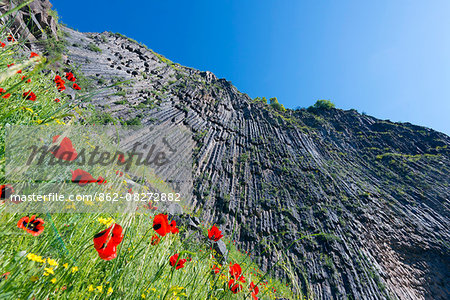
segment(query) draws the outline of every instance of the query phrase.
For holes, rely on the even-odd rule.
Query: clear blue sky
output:
[[[213,71],[218,77],[229,79],[241,91],[252,96],[277,97],[288,108],[307,107],[319,99],[330,99],[340,108],[346,109],[353,108],[379,118],[412,123],[426,126],[450,134],[450,0],[379,0],[375,1],[261,0],[157,0],[89,0],[51,0],[64,23],[81,31],[99,32],[106,31],[119,32],[145,44],[157,52],[180,64],[199,69]]]

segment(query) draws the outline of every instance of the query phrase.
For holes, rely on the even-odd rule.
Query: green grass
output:
[[[151,245],[151,239],[155,234],[152,225],[153,212],[142,210],[132,214],[73,213],[69,204],[61,213],[36,214],[45,221],[43,234],[35,237],[18,228],[17,223],[25,214],[9,214],[0,205],[0,275],[9,272],[8,277],[0,280],[0,298],[29,299],[206,299],[249,299],[248,283],[253,282],[259,285],[261,299],[273,299],[277,297],[296,298],[285,283],[271,278],[259,270],[248,254],[238,251],[228,237],[223,238],[230,252],[230,262],[241,264],[246,280],[241,293],[233,294],[228,287],[228,265],[223,266],[219,274],[212,274],[211,267],[219,263],[215,260],[215,252],[211,250],[212,242],[207,239],[207,230],[212,224],[202,225],[200,233],[187,230],[186,224],[178,224],[181,233],[164,236],[158,245]],[[54,72],[49,72],[45,58],[28,60],[29,52],[19,43],[14,43],[0,49],[0,84],[11,96],[7,99],[1,98],[0,127],[3,133],[6,126],[16,125],[46,126],[55,124],[78,125],[80,118],[91,124],[107,124],[115,121],[111,115],[100,112],[89,115],[89,111],[79,109],[76,104],[63,93],[58,92],[53,81]],[[108,227],[99,218],[111,218],[124,229],[124,240],[118,247],[118,258],[108,261],[101,260],[93,246],[93,236]],[[176,270],[169,265],[169,257],[179,252],[182,258],[190,258],[183,269]],[[3,134],[0,140],[0,164],[4,169],[5,159]],[[23,91],[33,91],[37,97],[36,102],[22,98]],[[126,185],[110,183],[113,191],[125,193],[127,189]],[[20,79],[23,74],[31,80],[30,84]],[[6,40],[3,27],[0,41]],[[0,178],[0,184],[6,184],[3,174]],[[34,261],[38,255],[46,262]],[[141,123],[133,119],[126,123]],[[20,50],[28,54],[20,56]],[[8,68],[12,62],[16,65]],[[22,74],[16,74],[20,68]],[[55,102],[55,97],[62,101]]]

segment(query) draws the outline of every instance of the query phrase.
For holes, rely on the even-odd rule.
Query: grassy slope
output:
[[[36,238],[16,227],[21,215],[6,214],[0,207],[0,275],[9,271],[8,276],[0,280],[0,298],[28,299],[65,298],[70,299],[101,298],[130,299],[144,298],[152,299],[242,299],[251,297],[247,287],[250,282],[259,283],[260,291],[258,296],[263,299],[282,297],[294,298],[286,284],[270,279],[256,269],[248,255],[239,252],[230,241],[224,238],[230,251],[230,261],[241,263],[246,279],[243,291],[235,295],[231,293],[227,286],[229,274],[227,265],[223,267],[220,274],[214,275],[210,268],[216,263],[210,242],[205,235],[210,224],[203,224],[203,236],[199,239],[179,223],[180,234],[165,236],[158,245],[152,246],[151,239],[154,234],[151,219],[155,212],[145,211],[126,215],[122,214],[112,215],[68,213],[37,215],[45,220],[45,231]],[[53,81],[55,70],[50,72],[44,58],[28,59],[30,53],[18,42],[6,43],[7,27],[2,27],[0,39],[8,45],[0,49],[0,86],[8,91],[3,94],[12,93],[8,99],[1,98],[0,127],[4,133],[6,124],[17,125],[49,126],[59,124],[78,124],[77,119],[67,114],[76,112],[83,114],[65,94],[58,92]],[[108,227],[100,217],[113,219],[124,228],[124,240],[118,248],[118,257],[111,261],[104,261],[99,258],[93,246],[93,235]],[[169,256],[180,252],[182,258],[190,257],[184,269],[176,270],[169,265]],[[37,95],[36,101],[25,100],[21,94],[29,89]],[[0,157],[2,169],[4,168],[4,142],[2,136]],[[117,191],[124,192],[125,186],[112,187]],[[23,74],[32,82],[20,81]],[[22,74],[16,74],[17,70],[22,70]],[[5,184],[3,177],[0,183]],[[8,68],[11,63],[16,64]],[[62,100],[57,103],[56,98]]]

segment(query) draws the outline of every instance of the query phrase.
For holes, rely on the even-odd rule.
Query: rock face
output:
[[[32,42],[53,37],[57,39],[57,21],[52,11],[51,12],[52,4],[47,0],[35,0],[30,4],[22,8],[17,12],[13,14],[9,20],[11,21],[11,28],[16,39],[21,38]],[[0,3],[0,13],[2,14],[16,7],[21,3],[26,2],[19,0],[13,1],[3,0]]]
[[[192,131],[197,145],[194,152],[194,202],[203,221],[217,223],[228,235],[233,233],[240,250],[249,252],[261,267],[281,277],[294,272],[298,291],[314,299],[450,299],[449,230],[450,139],[447,135],[419,126],[380,120],[351,110],[291,110],[280,112],[238,91],[231,83],[208,72],[203,72],[175,64],[134,41],[113,33],[82,33],[63,27],[67,43],[67,57],[65,63],[91,80],[97,93],[90,102],[102,116],[113,116],[131,124],[137,123],[182,124]],[[103,90],[97,89],[122,80],[133,80],[129,86]],[[290,262],[290,272],[276,264],[280,257]]]
[[[140,119],[142,123],[183,124],[192,130],[197,146],[194,154],[195,190],[194,201],[204,220],[217,223],[230,235],[237,226],[234,236],[241,250],[250,252],[264,269],[273,270],[277,276],[286,276],[279,268],[271,268],[277,261],[281,253],[290,261],[302,292],[315,299],[449,299],[449,189],[450,177],[449,152],[450,138],[444,134],[423,127],[381,120],[349,110],[298,110],[279,113],[266,104],[253,100],[236,89],[231,83],[208,72],[203,72],[175,64],[143,46],[118,34],[104,33],[81,33],[65,28],[68,44],[68,65],[76,66],[99,87],[124,79],[133,80],[129,87],[103,91],[95,96],[91,103],[98,109],[125,121]],[[265,250],[267,244],[278,245],[270,251]],[[327,234],[306,238],[302,237],[321,233]]]

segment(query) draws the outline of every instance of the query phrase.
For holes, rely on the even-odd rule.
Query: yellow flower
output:
[[[109,294],[113,293],[113,289],[110,287],[109,286],[107,293]]]
[[[58,262],[56,260],[49,258],[48,257],[47,261],[50,266],[58,266]]]
[[[56,278],[54,278],[50,281],[53,283],[56,283]]]
[[[78,271],[78,267],[76,265],[74,268],[73,266],[71,270],[72,272],[73,273],[74,273]]]
[[[103,287],[101,286],[97,286],[97,288],[98,292],[102,293],[103,291]]]
[[[53,268],[44,268],[44,271],[49,274],[50,274],[54,275],[54,271]],[[45,275],[45,273],[44,272],[44,275],[47,276],[49,275]]]
[[[89,285],[88,290],[89,292],[93,292],[94,290],[93,286],[91,285]]]
[[[145,293],[144,295],[143,293],[141,296],[142,299],[145,299],[146,297]]]
[[[66,264],[63,264],[63,267],[66,269],[68,269],[68,263],[64,263]]]

